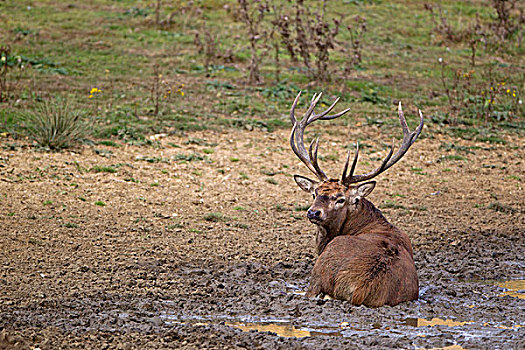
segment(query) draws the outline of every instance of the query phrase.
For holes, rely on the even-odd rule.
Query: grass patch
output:
[[[117,171],[114,167],[110,166],[100,166],[96,165],[89,170],[96,173],[116,173]]]
[[[101,145],[113,147],[119,147],[121,146],[113,141],[109,140],[102,140],[97,142],[98,145]]]
[[[310,205],[298,205],[294,207],[294,210],[297,211],[307,211],[310,207]]]
[[[273,178],[266,178],[265,181],[273,185],[278,185],[278,181]]]
[[[204,157],[196,153],[193,153],[189,154],[178,154],[173,157],[173,160],[176,161],[184,161],[188,162],[197,161],[201,161],[205,159]]]
[[[216,212],[211,212],[213,213],[208,213],[203,216],[204,220],[211,222],[219,222],[224,220],[225,219],[222,213]]]
[[[517,212],[517,210],[511,206],[509,205],[503,204],[499,202],[491,202],[487,207],[487,208],[495,211],[500,212],[511,214],[513,214]]]
[[[106,206],[105,202],[101,201],[96,201],[93,203],[97,206]]]
[[[457,161],[465,161],[466,159],[465,157],[458,155],[444,155],[446,156],[442,156],[438,161],[454,160]]]
[[[385,209],[407,209],[406,207],[391,200],[387,200],[381,204],[380,207],[380,208]]]

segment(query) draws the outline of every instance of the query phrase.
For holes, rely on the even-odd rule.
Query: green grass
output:
[[[211,222],[219,222],[224,220],[225,218],[223,214],[222,213],[212,212],[213,213],[208,213],[203,216],[204,220]]]
[[[96,165],[89,170],[96,173],[102,173],[100,172],[109,173],[116,173],[117,171],[114,167],[110,166],[100,166]]]
[[[505,92],[498,95],[492,116],[487,119],[475,115],[484,103],[479,90],[487,85],[487,68],[493,66],[492,76],[496,82],[506,81],[506,86],[523,87],[523,67],[524,45],[518,46],[515,38],[493,51],[479,45],[473,83],[476,91],[461,95],[468,103],[461,113],[458,126],[445,123],[451,113],[440,78],[439,56],[449,63],[451,69],[470,70],[468,42],[447,42],[433,31],[430,15],[419,1],[326,1],[329,19],[345,13],[335,49],[330,51],[332,80],[327,82],[310,81],[301,70],[301,64],[292,62],[288,53],[282,50],[281,81],[274,81],[275,63],[271,55],[263,55],[260,69],[265,82],[253,87],[244,83],[248,71],[249,53],[244,27],[229,11],[238,5],[232,0],[199,2],[202,12],[173,16],[173,26],[158,28],[151,24],[155,12],[148,2],[99,0],[68,8],[62,2],[36,1],[32,10],[27,10],[27,1],[14,1],[1,5],[2,15],[10,20],[0,23],[0,43],[11,45],[15,55],[20,55],[26,67],[19,74],[9,74],[17,87],[0,111],[0,132],[26,136],[32,127],[19,116],[35,109],[36,101],[47,101],[53,96],[67,97],[74,112],[84,112],[93,123],[88,132],[101,145],[115,148],[124,143],[157,146],[148,136],[163,132],[181,133],[200,130],[261,130],[269,132],[291,126],[287,114],[296,92],[303,90],[303,98],[298,108],[302,111],[313,92],[323,90],[325,94],[321,102],[329,105],[335,96],[343,97],[339,104],[353,107],[349,115],[330,123],[352,125],[359,119],[364,127],[396,124],[394,100],[402,100],[411,126],[417,123],[413,112],[416,106],[423,110],[429,127],[422,136],[436,132],[445,132],[454,137],[498,145],[507,143],[505,133],[523,133],[524,105],[514,105]],[[462,30],[475,22],[478,15],[485,25],[497,18],[494,9],[487,3],[446,1],[441,3],[449,22],[455,30]],[[366,18],[368,31],[363,38],[363,61],[350,78],[341,83],[341,70],[349,56],[348,44],[350,36],[346,28],[357,14]],[[203,22],[219,39],[219,51],[231,49],[234,63],[215,58],[207,71],[204,66],[205,56],[198,52],[193,42],[194,32],[202,32]],[[173,93],[160,104],[159,116],[154,116],[151,90],[154,64],[159,65],[164,80],[172,87]],[[198,152],[213,154],[213,144],[205,140],[188,138],[188,145],[207,147]],[[170,12],[181,13],[179,2],[165,2],[161,18],[166,18]],[[83,138],[73,135],[70,141],[48,147],[53,148],[65,147]],[[470,150],[453,146],[448,149],[468,154]],[[92,87],[102,91],[89,99]],[[336,159],[334,154],[324,154],[326,160]],[[184,96],[174,92],[183,85]],[[13,43],[14,34],[20,37]]]

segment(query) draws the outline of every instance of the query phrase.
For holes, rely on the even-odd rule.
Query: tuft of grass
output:
[[[211,213],[208,213],[203,216],[204,220],[211,222],[219,222],[225,219],[222,213],[214,212]]]
[[[272,178],[267,178],[265,181],[269,183],[274,185],[278,185],[278,181]]]
[[[466,160],[466,158],[462,156],[458,155],[444,155],[446,156],[442,156],[438,161],[451,160]]]
[[[249,179],[248,175],[246,173],[242,172],[239,173],[241,174],[239,174],[241,178],[241,179],[245,180]]]
[[[73,223],[65,223],[63,226],[67,228],[78,228],[79,226],[77,224]]]
[[[487,208],[495,211],[500,212],[511,214],[513,214],[517,212],[517,210],[511,206],[503,204],[499,202],[491,202],[487,207]]]
[[[52,205],[54,203],[50,200],[45,200],[43,203],[44,206]]]
[[[79,111],[72,110],[67,100],[56,98],[55,100],[49,101],[45,101],[39,104],[34,112],[28,114],[25,120],[27,129],[30,135],[40,146],[52,149],[61,149],[69,147],[77,143],[87,135],[88,131],[88,126],[84,121]]]
[[[183,225],[181,224],[177,224],[179,223],[175,224],[169,225],[168,224],[167,229],[170,230],[176,229],[183,228]]]
[[[232,208],[234,209],[232,210],[242,211],[246,211],[247,209],[241,206],[236,206]]]
[[[380,208],[397,209],[406,209],[406,207],[402,205],[390,200],[386,200],[383,204],[380,205]]]
[[[106,206],[105,202],[101,201],[97,201],[93,203],[96,205],[99,206]]]
[[[106,172],[104,173],[116,173],[117,171],[114,167],[110,166],[100,166],[96,165],[89,170],[96,173]]]
[[[243,229],[247,229],[250,227],[246,224],[240,223],[234,223],[233,226],[239,228]]]
[[[478,136],[476,139],[476,141],[491,143],[504,144],[508,143],[507,142],[501,138],[497,136],[491,135],[487,136]]]
[[[310,205],[299,205],[295,206],[294,210],[297,211],[305,211],[309,209],[310,207]]]
[[[203,158],[201,155],[194,153],[190,154],[178,154],[173,157],[174,160],[177,161],[189,161],[187,162],[196,161],[200,161],[204,160],[204,156]]]
[[[114,147],[120,147],[120,145],[111,140],[100,140],[102,141],[98,141],[97,144],[102,145]]]

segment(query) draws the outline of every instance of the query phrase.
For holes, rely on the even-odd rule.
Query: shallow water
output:
[[[519,279],[515,280],[509,280],[495,283],[497,286],[504,289],[503,293],[499,294],[499,296],[508,296],[515,297],[521,299],[525,299],[525,280]]]
[[[432,284],[421,287],[419,300],[413,314],[406,313],[404,318],[402,312],[391,318],[386,311],[384,319],[369,319],[360,313],[364,311],[380,310],[382,308],[361,310],[358,314],[341,315],[339,319],[335,318],[311,321],[307,318],[261,316],[256,314],[237,316],[225,314],[191,315],[182,316],[168,313],[162,313],[161,318],[168,324],[180,324],[196,326],[234,328],[246,332],[270,332],[282,338],[300,338],[335,337],[349,338],[358,337],[374,337],[381,336],[393,339],[400,337],[406,337],[428,341],[432,344],[432,340],[445,334],[451,336],[454,344],[443,348],[450,350],[464,350],[464,341],[501,338],[503,331],[519,332],[523,330],[523,326],[519,320],[501,320],[476,316],[465,311],[471,309],[485,308],[484,301],[489,295],[485,294],[483,298],[478,297],[479,293],[474,293],[472,298],[452,298],[442,295],[438,295],[439,302],[451,302],[454,308],[464,308],[465,312],[463,319],[460,315],[435,314],[430,317],[418,314],[420,309],[427,307],[428,299],[426,295],[434,292]],[[492,301],[505,303],[505,299],[500,297],[508,296],[523,299],[525,286],[524,279],[498,281],[472,281],[456,282],[463,288],[469,284],[476,290],[479,286],[488,285],[497,287],[492,290]],[[293,295],[300,306],[304,293],[304,284],[300,288],[297,284],[282,283],[281,295]],[[418,349],[438,349],[431,346],[414,348]],[[338,303],[338,301],[328,301],[332,303]],[[331,307],[325,304],[324,308]],[[415,340],[416,344],[420,341]]]

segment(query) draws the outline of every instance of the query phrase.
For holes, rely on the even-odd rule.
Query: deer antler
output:
[[[326,110],[319,114],[314,114],[314,110],[323,93],[315,94],[313,96],[309,107],[302,119],[299,122],[295,117],[295,109],[301,95],[301,90],[296,97],[291,108],[290,116],[293,126],[290,138],[290,144],[293,151],[304,164],[322,181],[328,180],[328,177],[320,168],[317,161],[317,157],[319,138],[312,140],[312,141],[309,147],[309,152],[307,152],[304,143],[304,130],[308,125],[317,120],[328,120],[337,118],[343,115],[349,111],[349,108],[333,115],[328,115],[339,101],[338,97]]]
[[[352,165],[351,169],[348,175],[346,175],[348,167],[350,155],[350,151],[348,154],[342,176],[342,183],[347,186],[351,184],[371,179],[385,171],[401,159],[405,154],[413,143],[414,143],[421,132],[423,127],[424,119],[421,111],[419,109],[420,123],[416,130],[412,132],[408,129],[408,125],[404,116],[400,101],[398,108],[399,119],[403,130],[403,138],[402,145],[393,157],[392,156],[394,149],[394,139],[392,145],[388,154],[382,162],[381,166],[369,173],[361,175],[353,175],[357,162],[359,150],[359,146],[357,143],[355,156]]]

